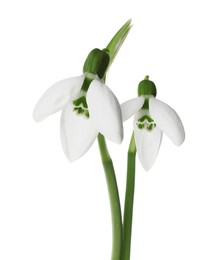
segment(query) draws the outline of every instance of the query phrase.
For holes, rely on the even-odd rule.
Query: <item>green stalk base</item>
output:
[[[136,151],[136,147],[134,139],[134,135],[133,133],[131,140],[128,152],[127,176],[126,188],[125,197],[124,216],[123,223],[123,243],[122,260],[130,260],[131,240],[132,232],[132,228],[133,208],[134,197],[135,183],[135,165]]]
[[[110,202],[111,211],[113,236],[112,255],[111,259],[114,260],[121,260],[122,242],[122,222],[121,209],[119,195],[113,164],[113,163],[108,151],[105,140],[103,135],[99,134],[98,137],[98,141],[101,157],[107,183],[108,190]]]

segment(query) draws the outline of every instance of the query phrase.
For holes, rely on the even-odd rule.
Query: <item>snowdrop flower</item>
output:
[[[123,136],[123,130],[121,113],[121,109],[118,100],[112,92],[103,82],[106,70],[109,64],[110,57],[108,51],[105,49],[101,50],[95,49],[91,51],[86,60],[83,69],[83,75],[76,77],[65,79],[58,82],[49,88],[40,99],[35,108],[33,114],[34,120],[38,122],[44,119],[50,115],[62,109],[62,112],[60,126],[60,133],[61,141],[64,152],[69,160],[72,162],[82,156],[90,147],[93,143],[99,132],[110,140],[117,143],[121,143]]]
[[[138,90],[138,97],[134,99],[130,100],[126,102],[121,105],[123,121],[127,120],[130,117],[135,114],[134,119],[134,133],[135,141],[139,158],[142,165],[145,170],[149,170],[153,165],[155,161],[161,144],[162,136],[163,131],[171,140],[174,144],[178,146],[182,144],[185,138],[185,134],[183,126],[181,121],[177,113],[169,106],[163,102],[155,98],[156,96],[156,87],[154,83],[150,81],[147,75],[144,80],[139,83]]]

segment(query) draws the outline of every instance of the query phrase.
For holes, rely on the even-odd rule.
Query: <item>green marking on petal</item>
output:
[[[147,126],[147,130],[151,131],[153,128],[153,124],[151,124]]]
[[[138,128],[141,129],[145,126],[142,124],[137,124]]]
[[[78,115],[82,115],[86,117],[87,118],[89,118],[89,114],[88,107],[86,99],[86,96],[81,96],[81,97],[73,101],[73,112],[74,110],[77,114]]]
[[[139,129],[145,129],[149,131],[152,131],[156,126],[156,125],[153,119],[148,115],[145,115],[143,116],[139,119],[138,120],[136,124]]]
[[[87,111],[85,110],[84,116],[85,114],[86,118],[89,118],[89,113],[87,109]]]
[[[84,96],[82,96],[76,100],[73,101],[73,105],[76,107],[82,106],[83,108],[87,109],[88,107],[86,100],[86,97]]]
[[[150,116],[146,115],[142,116],[139,120],[138,118],[138,122],[142,122],[146,121],[150,122],[154,122],[154,121]]]

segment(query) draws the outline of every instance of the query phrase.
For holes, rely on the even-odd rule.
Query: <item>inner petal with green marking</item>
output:
[[[95,75],[86,73],[87,74],[84,80],[83,84],[81,88],[80,95],[80,97],[73,101],[73,112],[74,110],[77,114],[78,115],[82,115],[86,117],[87,118],[89,118],[89,114],[88,107],[86,99],[86,95],[88,90],[91,83],[95,77]]]
[[[77,99],[73,101],[73,112],[74,110],[77,114],[78,115],[82,115],[86,117],[87,118],[89,118],[89,114],[88,107],[86,99],[86,96],[84,95],[82,96]]]
[[[152,131],[156,126],[156,125],[153,119],[148,115],[145,115],[143,116],[137,120],[137,124],[136,122],[138,128],[141,129],[145,129],[149,131]]]

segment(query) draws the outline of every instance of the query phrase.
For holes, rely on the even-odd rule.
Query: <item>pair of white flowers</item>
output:
[[[85,73],[80,76],[66,79],[58,82],[49,88],[40,99],[35,108],[33,114],[34,120],[38,122],[44,119],[57,111],[62,110],[60,126],[60,134],[62,146],[65,154],[71,162],[76,160],[82,156],[91,147],[99,132],[108,139],[119,144],[123,139],[123,122],[134,115],[134,134],[139,158],[141,163],[145,170],[149,170],[155,162],[161,142],[163,132],[171,139],[174,144],[179,145],[184,141],[185,135],[182,123],[178,115],[170,106],[155,98],[157,89],[153,86],[148,88],[144,83],[155,84],[147,78],[143,81],[143,85],[139,87],[139,96],[120,105],[116,97],[110,89],[100,80],[98,76],[90,73]],[[81,88],[87,84],[87,88]]]

